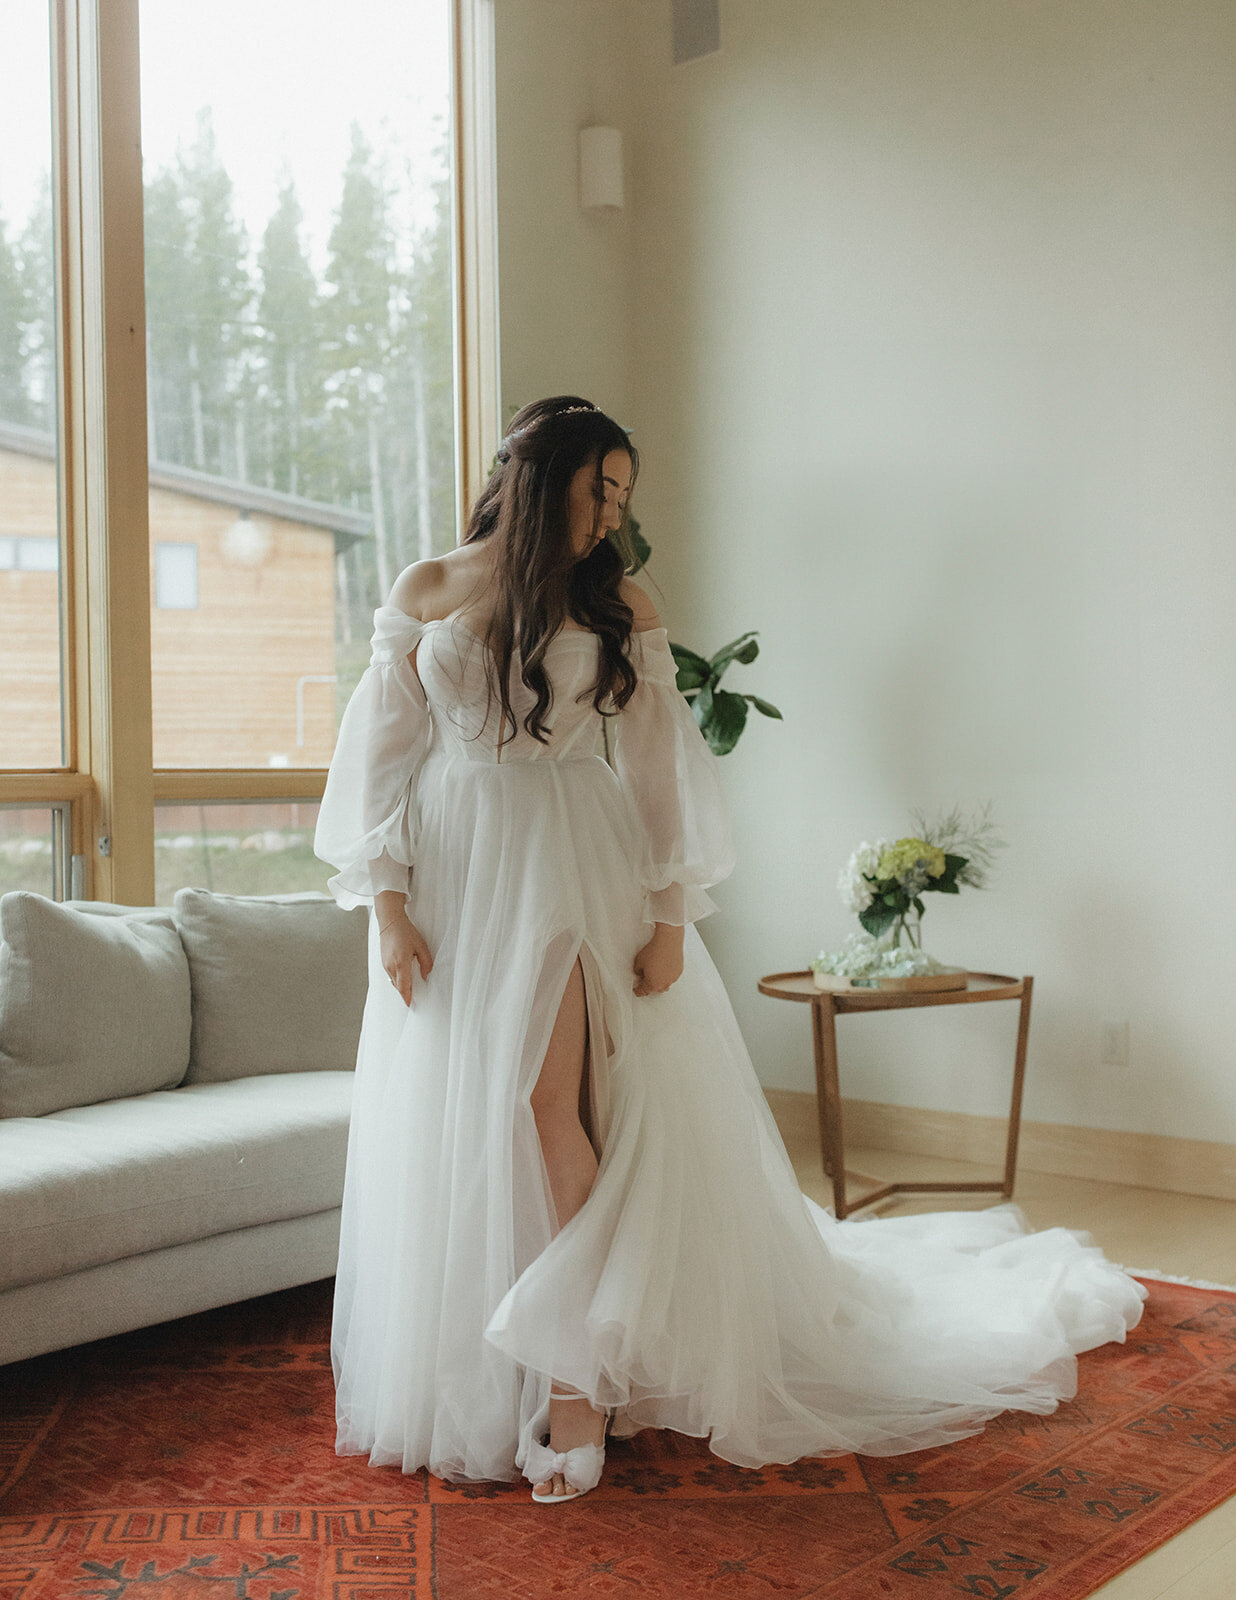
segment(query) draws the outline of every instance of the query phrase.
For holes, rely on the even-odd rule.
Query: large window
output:
[[[304,849],[342,709],[367,661],[372,612],[406,563],[447,549],[497,436],[490,0],[354,0],[345,19],[301,0],[223,0],[197,8],[170,0],[13,0],[0,14],[0,492],[0,794],[9,885],[33,875],[53,893],[149,902],[184,881],[318,887],[324,870]]]
[[[62,667],[63,652],[56,426],[55,301],[52,188],[51,56],[46,6],[29,1],[0,6],[0,55],[4,79],[0,100],[0,765],[12,768],[60,767],[65,764]]]
[[[140,0],[151,481],[151,533],[167,575],[152,618],[154,760],[158,767],[319,766],[330,759],[338,713],[366,656],[372,613],[402,566],[456,542],[451,246],[449,9],[443,0],[352,0],[344,48],[337,29],[306,26],[304,0],[214,0],[210,6],[186,7],[181,0]]]

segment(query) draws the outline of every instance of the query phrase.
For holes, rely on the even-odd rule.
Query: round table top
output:
[[[870,988],[825,991],[817,988],[811,970],[770,973],[758,980],[759,992],[774,998],[804,1002],[822,1001],[830,997],[837,1011],[907,1008],[1021,998],[1026,980],[999,974],[968,971],[966,989],[924,992]]]

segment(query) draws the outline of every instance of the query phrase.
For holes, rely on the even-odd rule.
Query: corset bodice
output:
[[[486,646],[479,636],[457,619],[445,619],[424,625],[415,664],[434,721],[435,741],[443,751],[473,762],[492,763],[499,760],[498,733],[500,709],[486,673]],[[509,727],[499,755],[502,763],[541,761],[561,762],[593,755],[602,719],[593,707],[590,689],[596,677],[598,639],[589,629],[563,628],[550,641],[544,661],[553,696],[548,715],[548,741],[543,744],[526,731],[521,721],[535,703],[535,696],[514,670],[511,683],[511,703],[519,726],[512,737]]]

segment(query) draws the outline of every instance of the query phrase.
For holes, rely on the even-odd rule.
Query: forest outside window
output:
[[[449,7],[445,0],[358,0],[350,7],[346,51],[334,33],[300,26],[297,0],[224,0],[192,11],[177,0],[140,0],[151,541],[167,547],[163,608],[193,614],[152,618],[153,747],[155,767],[325,766],[330,760],[339,715],[367,659],[372,613],[403,566],[455,543],[454,383],[451,270]]]

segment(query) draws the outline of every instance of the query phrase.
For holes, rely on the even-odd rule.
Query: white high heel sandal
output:
[[[604,1434],[602,1444],[584,1444],[560,1453],[535,1439],[530,1442],[524,1467],[524,1477],[534,1485],[531,1498],[539,1504],[556,1504],[574,1500],[594,1488],[602,1475],[605,1456]],[[537,1494],[535,1485],[552,1480],[555,1475],[561,1475],[572,1493],[563,1494]],[[587,1395],[554,1393],[551,1389],[551,1399],[589,1400]],[[611,1414],[607,1410],[604,1414],[606,1434],[611,1420]]]

